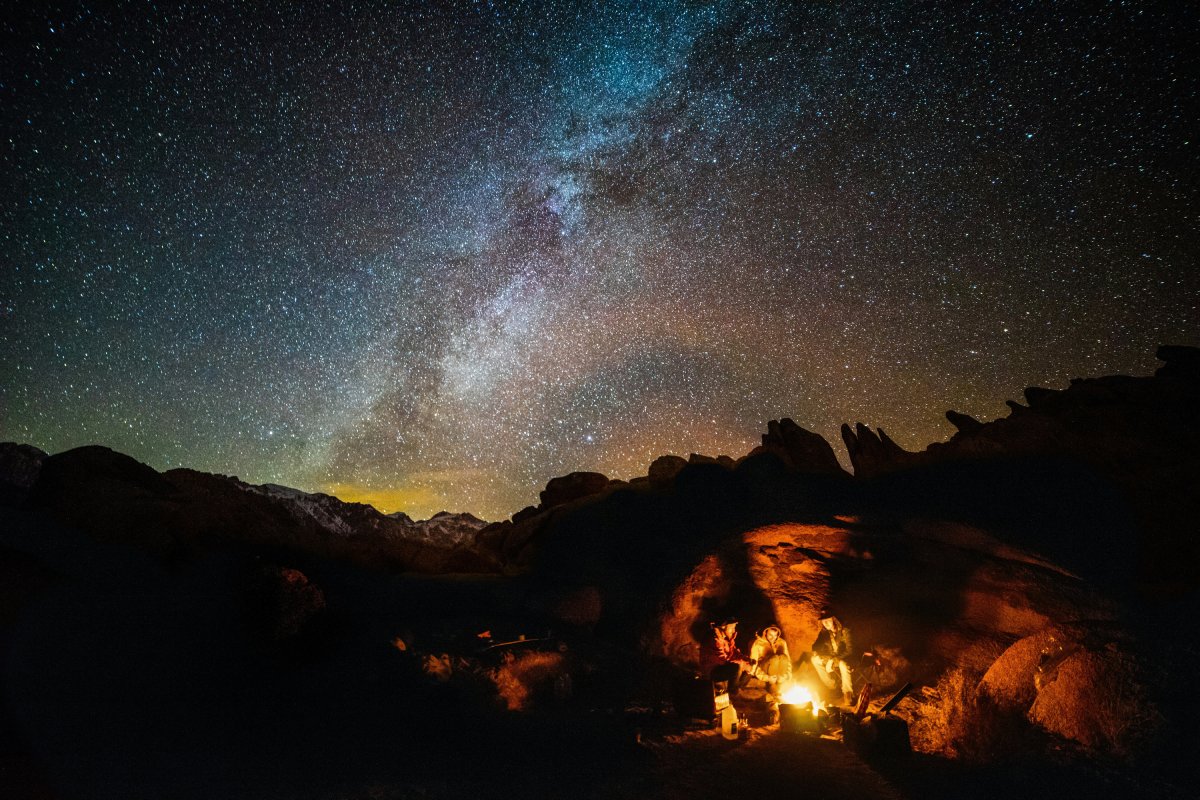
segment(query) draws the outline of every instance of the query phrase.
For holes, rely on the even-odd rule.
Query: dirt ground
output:
[[[344,748],[325,746],[304,751],[282,742],[272,756],[234,763],[228,759],[188,763],[186,770],[158,774],[140,769],[111,782],[66,782],[28,757],[0,762],[0,795],[16,798],[101,800],[132,797],[223,797],[262,800],[407,800],[411,798],[530,798],[699,800],[736,797],[813,797],[825,800],[956,800],[960,798],[1083,798],[1112,797],[1181,800],[1189,794],[1142,776],[1134,784],[1128,775],[1104,775],[1078,765],[1008,764],[974,767],[943,758],[915,753],[888,761],[864,760],[835,736],[787,732],[772,724],[751,724],[737,740],[727,740],[709,723],[653,713],[519,713],[497,715],[490,720],[432,719],[418,741],[371,736],[348,729]],[[135,760],[147,768],[147,753]]]
[[[646,744],[653,758],[660,797],[680,800],[735,795],[743,791],[758,796],[786,797],[802,795],[834,800],[838,798],[875,798],[879,800],[898,800],[905,797],[840,742],[804,734],[784,733],[774,726],[749,729],[738,741],[725,740],[716,730],[689,733]]]

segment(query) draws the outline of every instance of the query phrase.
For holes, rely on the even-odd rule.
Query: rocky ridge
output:
[[[370,506],[275,485],[252,486],[236,478],[179,468],[160,473],[132,458],[103,447],[88,446],[43,458],[36,477],[19,499],[25,508],[48,512],[61,523],[86,531],[101,540],[133,543],[170,558],[184,557],[219,544],[256,547],[348,560],[369,567],[428,573],[497,571],[498,565],[475,545],[475,535],[485,523],[468,515],[440,514],[425,522],[385,515]]]
[[[802,521],[830,510],[875,507],[894,514],[941,514],[956,502],[978,506],[982,496],[1000,491],[991,504],[1004,502],[1012,480],[1036,481],[1042,470],[1072,479],[1052,501],[1068,500],[1067,493],[1101,493],[1117,518],[1129,517],[1121,536],[1140,533],[1141,578],[1179,586],[1193,585],[1200,574],[1200,557],[1189,520],[1200,517],[1200,500],[1188,487],[1200,448],[1200,432],[1194,424],[1192,408],[1200,407],[1200,349],[1167,345],[1157,352],[1164,365],[1152,378],[1117,376],[1074,380],[1062,391],[1031,386],[1007,418],[985,423],[951,410],[946,415],[958,433],[917,453],[902,449],[883,431],[858,423],[841,431],[855,474],[844,471],[827,440],[786,418],[770,421],[761,445],[741,458],[663,455],[649,465],[646,476],[621,482],[596,472],[578,472],[551,479],[540,493],[540,503],[517,512],[510,520],[489,524],[468,515],[443,513],[420,523],[401,513],[384,516],[371,507],[271,484],[260,486],[184,469],[161,474],[104,448],[81,448],[51,457],[28,445],[0,444],[0,479],[12,503],[28,497],[35,506],[53,509],[86,528],[103,529],[161,527],[231,539],[276,529],[256,538],[284,540],[319,552],[369,550],[381,559],[376,565],[439,571],[450,565],[485,571],[526,572],[546,558],[544,544],[599,511],[675,509],[693,497],[701,508],[712,505],[702,486],[726,501],[712,516],[744,527],[776,521]],[[197,505],[204,498],[231,498],[224,512],[206,511]],[[912,498],[938,499],[940,507],[911,508]],[[127,516],[109,514],[105,505],[129,506]],[[137,521],[160,512],[172,521]],[[184,505],[193,519],[176,518]]]

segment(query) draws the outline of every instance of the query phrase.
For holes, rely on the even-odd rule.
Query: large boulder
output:
[[[1164,718],[1149,696],[1147,669],[1136,654],[1129,638],[1112,624],[1091,622],[1053,625],[1016,641],[994,662],[981,679],[978,690],[1003,712],[1018,713],[1048,732],[1075,742],[1089,751],[1106,755],[1127,756],[1136,754],[1155,736]]]
[[[659,489],[671,484],[679,473],[688,465],[688,461],[679,456],[671,455],[663,455],[654,460],[649,467],[647,476],[651,484]]]
[[[1020,638],[1005,650],[985,672],[979,684],[979,691],[990,699],[999,710],[1026,713],[1037,697],[1038,689],[1036,683],[1043,668],[1057,665],[1063,652],[1077,650],[1082,637],[1081,629],[1065,626],[1051,625],[1035,633]]]
[[[687,464],[714,464],[729,469],[733,469],[736,465],[736,461],[728,455],[720,455],[715,457],[702,454],[691,453],[687,460]]]
[[[251,578],[246,597],[246,613],[253,629],[272,644],[285,644],[311,634],[326,608],[325,594],[300,570],[289,567],[270,565],[259,568]]]

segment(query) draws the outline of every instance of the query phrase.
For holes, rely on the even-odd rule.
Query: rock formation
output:
[[[1113,376],[1074,380],[1062,391],[1033,386],[1024,391],[1027,406],[1012,403],[1010,416],[984,424],[952,411],[947,416],[960,430],[945,443],[932,444],[922,452],[906,452],[880,431],[876,433],[860,423],[853,430],[844,425],[842,434],[859,480],[898,476],[893,484],[905,483],[919,470],[951,477],[959,483],[975,474],[980,480],[1041,481],[1037,469],[1045,470],[1046,488],[1057,480],[1077,487],[1084,481],[1097,485],[1093,494],[1108,494],[1107,503],[1127,505],[1133,529],[1121,535],[1137,540],[1135,558],[1142,583],[1164,593],[1179,593],[1200,583],[1200,539],[1194,536],[1194,520],[1200,517],[1200,495],[1192,485],[1200,469],[1200,428],[1195,421],[1195,411],[1200,405],[1200,348],[1173,346],[1159,348],[1157,356],[1166,363],[1151,377]]]
[[[790,468],[805,474],[846,476],[832,448],[824,438],[799,426],[790,418],[769,421],[767,433],[762,435],[762,445],[747,455],[752,456],[764,452],[774,452]]]
[[[1107,756],[1128,756],[1143,749],[1154,730],[1161,725],[1163,712],[1146,690],[1152,683],[1150,670],[1128,633],[1112,622],[1088,621],[1049,625],[1016,641],[986,670],[978,689],[1003,711],[1018,714],[1044,730]]]
[[[595,472],[574,472],[564,476],[558,477],[550,480],[540,494],[541,510],[548,509],[599,493],[609,485],[610,481],[605,475]]]
[[[676,455],[662,455],[649,465],[647,477],[652,485],[659,488],[669,486],[680,472],[687,466],[688,461]]]
[[[859,421],[852,430],[848,424],[843,424],[841,434],[857,478],[870,478],[886,472],[901,469],[918,464],[922,461],[917,455],[904,450],[886,435],[882,428],[876,433]]]

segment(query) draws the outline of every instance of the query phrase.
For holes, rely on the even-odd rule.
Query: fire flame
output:
[[[802,706],[811,703],[813,716],[817,716],[823,707],[823,703],[806,687],[797,683],[793,683],[779,696],[782,703],[798,706]]]

